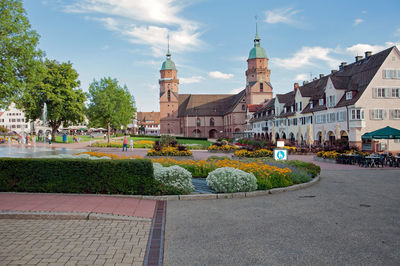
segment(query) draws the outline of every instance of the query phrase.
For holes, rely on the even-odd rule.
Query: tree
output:
[[[75,124],[84,121],[86,95],[79,87],[80,83],[78,79],[78,73],[72,67],[72,63],[60,63],[54,60],[45,59],[44,66],[45,72],[41,81],[36,85],[25,90],[22,100],[22,106],[24,109],[27,119],[35,120],[41,117],[44,104],[46,103],[47,109],[47,120],[49,125],[52,129],[52,138],[55,139],[58,128],[62,125],[67,126],[70,124]]]
[[[37,47],[39,40],[39,35],[32,29],[28,19],[26,16],[26,12],[23,8],[22,1],[18,0],[1,0],[0,3],[0,107],[7,107],[11,101],[15,101],[22,95],[23,89],[36,83],[39,76],[37,72],[42,53]]]
[[[7,133],[9,131],[6,127],[2,126],[0,126],[0,133]]]
[[[111,128],[119,129],[122,126],[126,128],[127,124],[129,124],[135,113],[135,104],[134,97],[131,95],[126,86],[122,87],[118,85],[118,81],[109,77],[107,78],[103,78],[99,81],[94,80],[90,85],[89,90],[89,98],[90,102],[88,106],[88,117],[91,125],[95,127],[107,127],[108,144],[110,141],[110,132]]]

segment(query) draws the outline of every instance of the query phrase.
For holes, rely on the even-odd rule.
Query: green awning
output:
[[[372,132],[366,133],[362,135],[362,139],[400,139],[400,130],[388,126],[386,127]]]

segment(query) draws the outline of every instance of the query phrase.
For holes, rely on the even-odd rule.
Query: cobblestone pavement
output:
[[[105,265],[142,265],[144,259],[151,223],[151,221],[118,221],[102,220],[96,221],[74,220],[24,220],[0,219],[0,265]]]

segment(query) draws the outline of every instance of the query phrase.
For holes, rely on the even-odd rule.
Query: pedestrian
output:
[[[125,148],[127,152],[128,148],[128,141],[126,136],[124,136],[123,143],[123,150],[122,150],[123,152]]]
[[[107,136],[108,135],[104,134],[104,140],[106,140]]]
[[[30,136],[31,135],[27,134],[26,139],[26,144],[29,145],[31,144],[29,143],[30,141]]]
[[[20,143],[21,145],[22,141],[22,137],[21,132],[18,136],[18,143]]]
[[[49,145],[51,145],[52,137],[50,131],[48,134],[48,139]]]
[[[131,147],[129,147],[132,151],[134,146],[133,142],[132,137],[130,140],[129,146]]]

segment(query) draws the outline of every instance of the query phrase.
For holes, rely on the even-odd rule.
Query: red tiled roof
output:
[[[262,105],[253,105],[249,104],[247,107],[249,112],[255,112],[262,108]]]
[[[160,124],[160,112],[137,112],[137,119],[140,125],[141,124]],[[155,121],[153,122],[147,122],[149,121]]]

